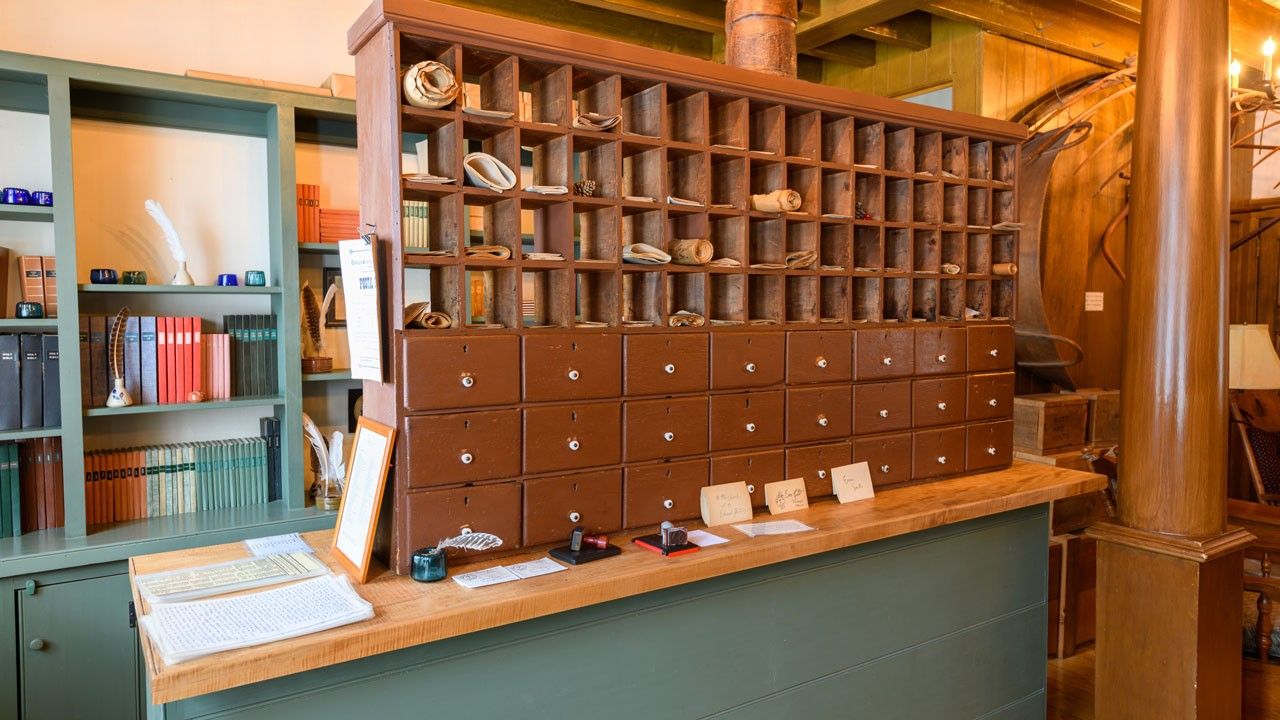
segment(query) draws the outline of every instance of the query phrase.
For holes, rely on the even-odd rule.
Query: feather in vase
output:
[[[173,224],[158,201],[147,199],[144,204],[145,209],[161,229],[164,234],[174,260],[180,263],[187,261],[186,254],[176,230]]]
[[[324,335],[322,325],[324,314],[315,292],[308,281],[303,284],[301,294],[303,333],[304,344],[303,357],[316,357],[321,356],[324,350]]]
[[[121,308],[114,320],[109,339],[110,370],[113,380],[121,380],[124,376],[124,354],[123,339],[126,322],[131,313],[127,306]]]
[[[501,538],[493,534],[482,532],[470,532],[440,541],[436,546],[440,549],[454,548],[473,551],[483,551],[499,547],[504,543]]]
[[[339,486],[339,490],[344,492],[345,474],[344,449],[344,437],[342,431],[333,431],[328,448],[328,458],[331,477]]]
[[[322,473],[327,473],[330,467],[327,447],[323,436],[314,422],[305,412],[302,417],[304,432],[315,453]]]

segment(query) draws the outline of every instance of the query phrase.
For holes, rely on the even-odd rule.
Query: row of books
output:
[[[262,436],[223,440],[168,444],[145,447],[92,451],[85,454],[85,499],[87,524],[94,525],[260,504],[281,499],[279,437],[279,422],[273,418],[262,418]]]
[[[61,418],[58,341],[56,334],[0,334],[0,430],[11,430],[61,426]]]
[[[198,317],[136,316],[126,318],[123,333],[123,373],[126,388],[138,404],[168,404],[189,402],[193,393],[199,392],[205,400],[224,400],[233,397],[271,395],[278,393],[276,352],[278,339],[274,314],[260,315],[228,315],[223,318],[224,333],[205,333],[203,319]],[[104,406],[113,384],[110,368],[110,342],[115,316],[84,315],[80,319],[81,393],[83,407]]]
[[[56,271],[56,261],[54,256],[19,256],[18,260],[21,280],[22,300],[26,302],[36,302],[42,305],[45,317],[53,318],[57,316]]]
[[[297,187],[297,235],[299,243],[329,243],[359,238],[359,211],[350,209],[321,208],[320,203],[320,185],[299,183]]]
[[[0,537],[16,536],[28,532],[60,527],[65,523],[64,513],[62,471],[62,451],[60,438],[38,438],[27,440],[0,444]]]
[[[402,201],[402,212],[401,221],[403,246],[407,248],[430,248],[429,213],[429,203],[425,201],[410,201]]]

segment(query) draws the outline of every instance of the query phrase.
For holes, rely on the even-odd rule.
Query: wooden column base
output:
[[[1095,707],[1097,720],[1196,720],[1240,718],[1241,705],[1242,550],[1255,538],[1242,528],[1229,528],[1221,535],[1195,540],[1134,529],[1108,521],[1090,527],[1088,534],[1097,540],[1097,653]]]

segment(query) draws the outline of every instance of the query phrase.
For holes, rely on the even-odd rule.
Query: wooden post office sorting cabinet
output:
[[[410,552],[468,528],[500,534],[508,548],[562,541],[576,524],[600,533],[696,517],[701,486],[745,480],[758,506],[766,482],[802,476],[812,497],[831,494],[831,467],[866,460],[878,486],[1002,467],[1011,461],[1014,276],[993,276],[992,264],[1017,260],[1016,171],[1022,130],[1015,125],[784,79],[504,20],[502,36],[481,29],[444,35],[431,24],[432,13],[451,12],[425,1],[350,36],[358,64],[362,221],[375,224],[384,267],[388,383],[367,383],[364,414],[400,428],[392,484],[391,565],[404,573]],[[530,157],[532,181],[505,191],[403,177],[402,144],[426,138],[431,174],[462,179],[464,155],[482,150],[514,167]],[[402,72],[422,60],[442,63],[468,90],[469,104],[512,113],[508,119],[464,112],[459,101],[436,110],[413,107],[402,98]],[[624,264],[622,247],[640,242],[665,250],[688,238],[708,240],[721,263],[700,266]],[[430,230],[426,248],[401,243],[401,201],[427,202]],[[450,318],[448,329],[405,329],[402,308],[419,297]],[[789,188],[803,198],[798,212],[772,213],[753,210],[750,197]],[[575,128],[574,117],[589,112],[620,116],[617,126],[602,132]],[[472,245],[499,245],[511,252],[506,260],[470,254]],[[524,184],[568,186],[565,196],[529,193]],[[812,263],[787,267],[788,254],[811,251]],[[691,314],[702,324],[671,328],[669,318]],[[578,194],[578,180],[595,181],[594,193]]]

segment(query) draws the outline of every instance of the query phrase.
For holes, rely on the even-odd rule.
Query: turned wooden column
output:
[[[1128,246],[1127,318],[1122,375],[1121,473],[1118,485],[1119,521],[1096,526],[1089,532],[1098,539],[1097,717],[1121,719],[1238,718],[1240,714],[1242,548],[1252,537],[1226,527],[1226,275],[1228,244],[1228,0],[1147,0],[1142,7]]]
[[[778,76],[797,77],[797,62],[796,28],[798,13],[798,0],[729,0],[726,4],[726,64]]]

